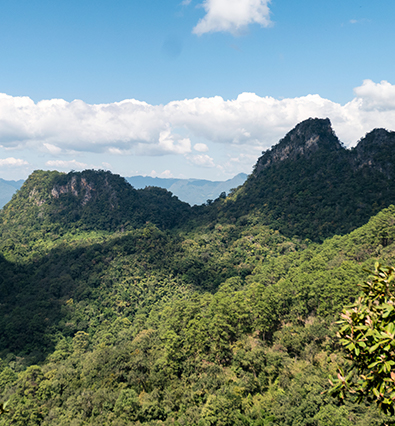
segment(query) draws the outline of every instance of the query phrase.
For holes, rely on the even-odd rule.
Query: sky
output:
[[[276,143],[299,122],[310,117],[330,118],[334,131],[346,146],[352,147],[368,132],[377,127],[395,131],[395,1],[389,0],[179,0],[1,0],[0,5],[0,177],[4,179],[24,179],[35,169],[67,171],[90,168],[110,170],[123,176],[144,175],[166,177],[226,180],[241,172],[250,173],[260,154]]]

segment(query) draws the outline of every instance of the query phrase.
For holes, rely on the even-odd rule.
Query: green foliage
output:
[[[4,248],[8,247],[15,252],[16,245],[22,243],[21,254],[27,254],[34,244],[41,240],[56,239],[70,232],[90,231],[94,230],[111,232],[144,227],[148,221],[163,229],[169,229],[181,224],[191,216],[191,209],[189,205],[180,201],[169,192],[163,189],[150,187],[142,190],[136,190],[121,177],[104,171],[86,170],[82,172],[73,172],[67,173],[36,171],[27,179],[22,187],[0,213],[0,221],[3,225],[0,229]]]
[[[359,403],[365,398],[376,403],[382,411],[394,414],[395,388],[395,288],[394,284],[395,268],[381,266],[377,261],[371,279],[360,286],[364,294],[354,303],[343,310],[341,325],[339,332],[340,341],[352,362],[350,369],[345,374],[342,369],[338,374],[332,392],[343,398],[349,393],[355,395]]]
[[[235,220],[254,212],[263,216],[263,223],[289,237],[297,236],[319,242],[336,234],[343,235],[368,222],[371,217],[395,201],[395,188],[393,181],[395,174],[395,160],[394,149],[395,133],[377,130],[368,135],[352,151],[342,146],[332,130],[328,119],[310,119],[302,122],[270,150],[266,151],[257,161],[254,172],[248,177],[247,181],[225,200],[207,208],[213,218],[224,217]]]
[[[371,268],[375,259],[388,264],[395,260],[394,227],[395,207],[384,210],[364,226],[345,236],[336,236],[320,244],[288,237],[264,224],[267,218],[259,214],[244,214],[236,219],[223,208],[230,200],[219,197],[208,207],[187,209],[165,191],[150,188],[141,194],[107,173],[91,171],[66,175],[49,172],[36,172],[2,213],[0,271],[0,340],[2,360],[0,364],[0,401],[8,401],[6,409],[0,416],[0,425],[178,425],[300,425],[381,426],[389,422],[375,408],[350,402],[340,406],[324,392],[329,388],[327,376],[336,374],[337,365],[347,364],[334,338],[338,311],[360,296],[357,284],[363,276],[362,267]],[[88,183],[91,187],[91,199],[83,207]],[[59,192],[58,198],[51,195],[54,188]],[[130,210],[123,209],[122,197]]]

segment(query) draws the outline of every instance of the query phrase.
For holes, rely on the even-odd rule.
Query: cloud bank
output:
[[[79,100],[69,102],[59,99],[46,100],[36,103],[27,97],[16,97],[0,94],[0,145],[6,149],[28,148],[57,156],[66,153],[88,152],[121,155],[159,155],[174,154],[188,157],[196,164],[211,166],[210,157],[202,155],[192,158],[193,149],[199,152],[207,152],[212,142],[229,145],[240,151],[252,149],[264,150],[274,144],[299,122],[310,117],[329,117],[338,136],[347,145],[353,145],[366,133],[374,128],[379,127],[395,130],[395,86],[386,81],[376,83],[366,79],[361,86],[354,89],[355,97],[349,103],[342,105],[315,95],[280,100],[270,97],[261,97],[252,93],[243,93],[233,100],[225,100],[219,97],[189,99],[171,102],[165,105],[153,105],[132,99],[114,103],[91,105]],[[0,161],[11,163],[18,160],[8,158]]]
[[[230,32],[235,34],[246,27],[250,24],[257,23],[264,27],[271,25],[270,16],[270,11],[268,5],[271,0],[205,0],[202,6],[205,10],[206,14],[198,23],[193,30],[193,33],[200,35],[212,32]]]

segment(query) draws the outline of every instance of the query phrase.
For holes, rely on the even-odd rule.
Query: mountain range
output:
[[[150,176],[138,176],[126,177],[126,179],[131,185],[137,189],[142,189],[148,186],[153,186],[166,189],[174,194],[182,201],[189,203],[191,206],[204,204],[209,200],[213,200],[219,197],[224,192],[227,194],[232,189],[236,188],[244,183],[247,177],[246,173],[240,173],[231,179],[224,181],[212,181],[201,179],[185,179],[149,177]]]
[[[352,396],[341,403],[328,395],[329,377],[338,375],[351,363],[336,337],[341,309],[358,298],[361,285],[376,262],[395,265],[395,156],[395,132],[374,128],[351,149],[346,149],[335,134],[328,119],[310,119],[300,123],[258,159],[253,172],[241,186],[201,205],[191,206],[167,190],[149,185],[139,190],[122,177],[109,172],[89,170],[67,173],[34,171],[0,213],[0,425],[92,425],[305,426],[382,426],[395,423],[395,418],[384,414],[377,408],[375,394],[362,404]]]
[[[358,142],[354,148],[346,149],[336,136],[328,119],[309,119],[299,124],[278,143],[259,158],[252,173],[247,180],[230,198],[225,211],[237,217],[253,210],[265,217],[265,222],[280,230],[286,235],[297,235],[303,238],[307,237],[318,241],[335,234],[344,234],[367,222],[370,217],[395,201],[395,187],[393,183],[395,175],[395,133],[382,129],[374,129]]]

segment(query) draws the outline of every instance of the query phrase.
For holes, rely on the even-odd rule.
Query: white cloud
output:
[[[166,170],[160,174],[160,177],[163,178],[173,178],[173,175],[170,170]]]
[[[62,151],[62,149],[56,146],[49,143],[43,143],[44,147],[52,154],[56,155],[61,153]]]
[[[228,157],[227,161],[225,161],[221,164],[216,167],[228,175],[234,176],[240,172],[251,173],[251,166],[254,165],[261,154],[261,151],[257,149],[253,150],[254,149],[249,149],[247,153],[241,153],[234,157],[230,156]]]
[[[5,159],[0,159],[0,167],[7,166],[18,167],[25,166],[29,164],[28,162],[22,159],[17,159],[13,157],[9,157]]]
[[[376,109],[382,111],[389,111],[395,109],[395,86],[386,81],[382,81],[379,83],[375,83],[370,80],[364,80],[362,86],[355,88],[354,91],[355,95],[360,99],[362,103],[361,108],[367,111],[371,111]]]
[[[187,158],[191,163],[200,167],[215,167],[214,161],[211,157],[206,154],[202,154],[198,155],[195,155],[187,156]]]
[[[160,133],[159,138],[159,142],[158,147],[160,151],[178,154],[183,154],[187,153],[191,151],[191,142],[189,138],[180,139],[176,140],[175,139],[174,135],[171,134],[171,130],[166,129]]]
[[[152,170],[150,174],[148,176],[155,178],[155,177],[166,178],[172,178],[174,177],[171,171],[170,170],[166,170],[160,173],[158,173],[154,170]]]
[[[199,152],[207,152],[209,149],[207,145],[203,143],[197,143],[193,146],[194,150],[195,150]]]
[[[50,167],[58,168],[63,169],[86,169],[88,166],[88,164],[82,163],[75,160],[65,161],[67,160],[51,160],[46,162],[46,165]]]
[[[122,155],[129,154],[124,150],[122,150],[118,148],[114,147],[110,147],[109,149],[108,147],[108,151],[110,154],[117,155]]]
[[[230,32],[235,34],[249,25],[255,23],[265,27],[271,25],[270,16],[270,11],[268,5],[271,0],[205,0],[202,5],[206,12],[206,14],[198,23],[193,30],[193,33],[200,35],[211,32]]]
[[[156,106],[134,100],[130,100],[109,104],[90,105],[80,101],[68,102],[57,99],[35,103],[27,97],[16,97],[0,94],[0,144],[6,149],[28,149],[32,152],[43,150],[55,155],[65,152],[109,153],[125,156],[136,155],[174,155],[189,156],[203,163],[210,164],[205,156],[191,156],[192,148],[199,153],[207,152],[207,146],[202,140],[231,146],[236,153],[259,152],[274,144],[299,122],[310,117],[329,117],[339,138],[348,145],[354,144],[367,132],[378,126],[395,130],[395,86],[386,81],[376,83],[366,79],[361,86],[354,89],[355,97],[349,103],[342,105],[316,95],[310,95],[279,100],[271,97],[261,97],[253,93],[242,93],[234,100],[225,100],[219,97],[187,99]],[[85,163],[54,163],[50,166],[81,168]],[[182,135],[178,134],[177,129],[182,129]]]

